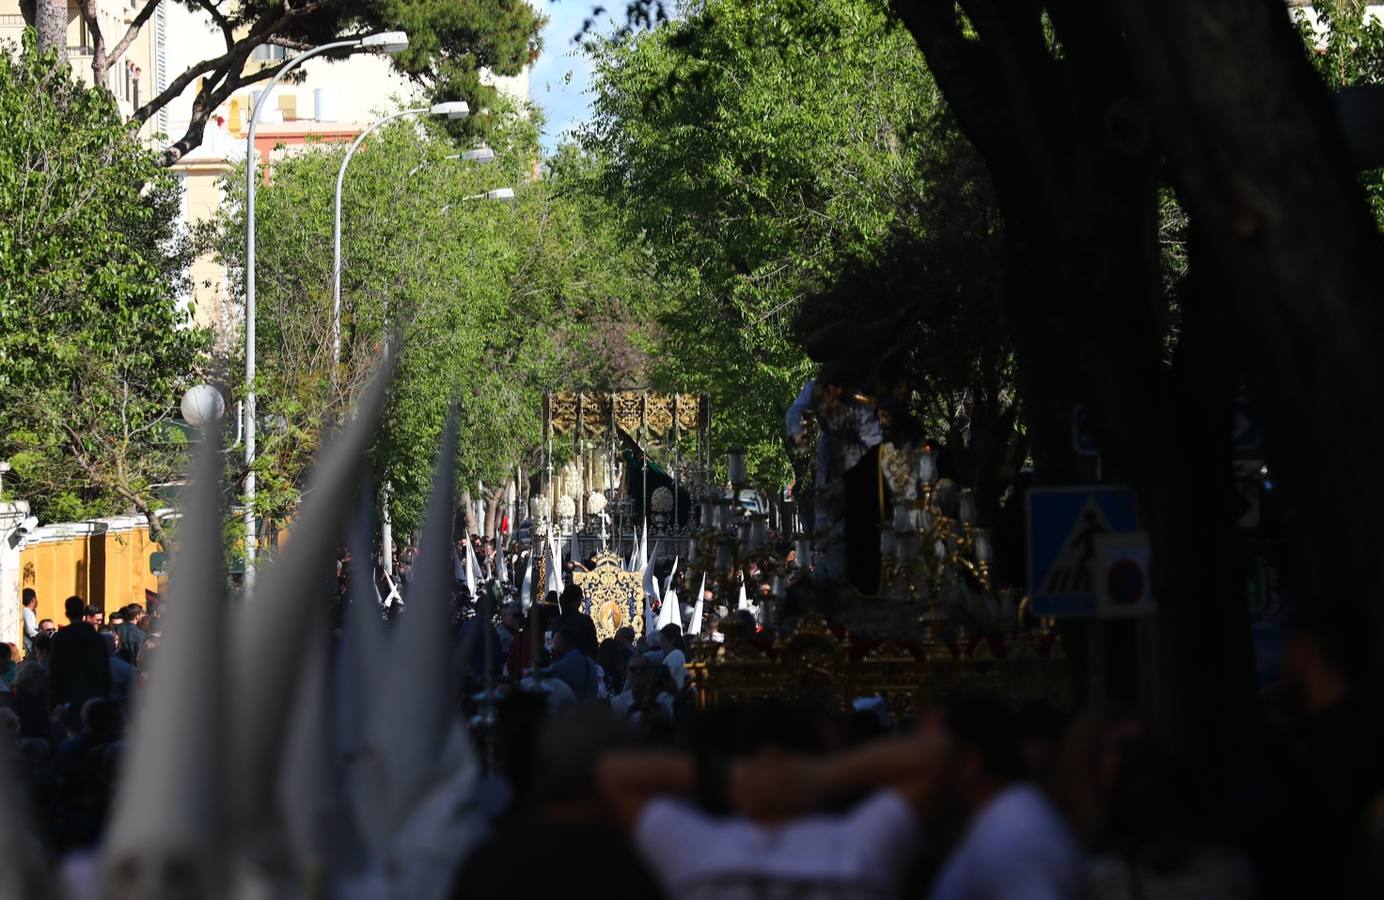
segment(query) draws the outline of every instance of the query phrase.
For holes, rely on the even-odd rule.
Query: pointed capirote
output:
[[[676,573],[678,565],[680,561],[680,556],[676,555],[673,565],[663,583],[662,592],[664,595],[669,591]]]
[[[510,584],[510,575],[507,560],[507,548],[502,541],[503,532],[497,530],[495,541],[495,564],[496,578],[503,584]]]
[[[171,579],[162,614],[160,647],[150,653],[148,682],[140,693],[127,748],[123,755],[116,798],[102,853],[102,894],[108,898],[217,897],[226,895],[229,827],[227,790],[238,788],[227,780],[229,724],[227,643],[228,606],[224,560],[220,438],[218,426],[207,427],[196,449],[190,485],[178,524]]]
[[[347,802],[357,834],[361,834],[380,801],[368,793],[359,776],[365,745],[365,725],[376,702],[378,677],[386,639],[381,616],[384,603],[375,582],[371,546],[373,495],[367,479],[363,479],[359,507],[351,530],[350,545],[352,563],[349,585],[349,600],[334,669],[334,742],[335,758],[343,775]]]
[[[660,599],[661,595],[658,584],[658,580],[654,573],[655,560],[647,560],[642,571],[642,580],[645,594],[652,597],[656,600]]]
[[[753,609],[752,608],[747,595],[746,586],[743,577],[740,580],[737,610]]]
[[[466,541],[466,551],[465,549],[467,579],[468,587],[472,594],[473,600],[477,598],[484,582],[469,534]]]
[[[547,544],[546,590],[561,595],[564,589],[564,583],[561,572],[561,554],[556,543],[554,535],[550,533]]]
[[[332,661],[327,623],[321,619],[309,633],[303,648],[304,660],[288,729],[277,787],[278,802],[295,865],[294,869],[299,885],[321,884],[329,872],[349,871],[359,866],[363,856],[361,841],[351,815],[345,789],[345,771],[335,747],[334,733]]]
[[[693,607],[693,611],[687,629],[688,635],[693,636],[700,635],[702,628],[702,622],[706,581],[706,574],[703,573],[699,590]]]
[[[296,684],[303,658],[302,649],[309,630],[325,615],[336,549],[355,494],[364,456],[373,443],[397,354],[391,354],[360,398],[354,417],[318,455],[289,541],[276,560],[262,574],[253,593],[237,609],[231,623],[231,720],[236,724],[231,736],[234,822],[242,839],[266,835],[274,812],[273,793],[294,693],[284,686]]]
[[[530,554],[526,551],[524,557],[524,572],[521,590],[521,602],[523,610],[526,616],[532,604],[533,587],[532,583],[534,564]]]
[[[465,584],[467,590],[471,592],[473,598],[476,593],[476,583],[471,581],[471,566],[461,565],[461,555],[457,551],[457,543],[451,546],[451,576],[455,582]],[[466,534],[466,548],[471,548],[471,534]]]
[[[669,590],[664,596],[656,627],[660,630],[670,624],[675,624],[682,628],[682,623],[679,599],[676,590]]]
[[[370,763],[382,801],[369,837],[377,850],[400,828],[436,776],[436,767],[447,762],[439,755],[452,725],[459,682],[452,616],[452,576],[448,548],[454,548],[454,474],[457,449],[457,419],[455,406],[449,414],[432,481],[432,490],[413,580],[406,596],[404,613],[395,628],[380,670],[385,680],[381,686],[390,701],[373,707],[366,729]]]

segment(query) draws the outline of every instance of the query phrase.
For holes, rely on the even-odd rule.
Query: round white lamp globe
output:
[[[205,384],[199,384],[188,389],[181,398],[180,409],[183,418],[191,427],[199,428],[217,420],[223,415],[225,408],[224,400],[221,394],[215,387]]]

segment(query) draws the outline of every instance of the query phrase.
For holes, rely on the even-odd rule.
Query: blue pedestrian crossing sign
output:
[[[1033,613],[1040,616],[1094,616],[1097,611],[1100,588],[1095,582],[1100,538],[1139,531],[1134,494],[1127,486],[1116,485],[1033,488],[1027,497],[1029,594]]]

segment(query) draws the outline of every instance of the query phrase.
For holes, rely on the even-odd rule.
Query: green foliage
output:
[[[720,449],[736,443],[750,448],[751,475],[760,486],[772,488],[788,479],[781,415],[812,370],[799,338],[828,325],[823,343],[848,346],[859,327],[908,307],[939,320],[918,350],[917,387],[949,409],[979,365],[1007,372],[1008,352],[994,339],[982,351],[956,339],[996,334],[998,228],[983,169],[953,127],[914,40],[876,4],[859,0],[708,0],[685,18],[653,32],[597,44],[594,118],[581,140],[606,162],[599,187],[621,209],[625,229],[646,239],[675,302],[660,312],[663,339],[656,372],[660,385],[711,391],[716,440]]]
[[[447,408],[455,397],[460,411],[459,486],[497,486],[521,464],[531,465],[541,439],[541,392],[554,387],[601,386],[643,363],[625,340],[608,342],[611,331],[630,337],[639,331],[647,293],[640,255],[612,227],[609,207],[569,185],[590,163],[569,150],[544,180],[530,181],[538,150],[535,120],[498,109],[491,141],[498,162],[487,167],[444,158],[463,149],[432,123],[403,122],[369,139],[350,162],[343,197],[343,354],[334,394],[330,344],[332,199],[344,147],[326,144],[276,162],[270,183],[257,192],[258,400],[263,420],[281,417],[281,427],[263,431],[260,444],[261,512],[275,518],[290,513],[329,410],[345,410],[380,361],[386,334],[397,330],[403,347],[385,421],[374,451],[377,483],[391,483],[391,512],[401,535],[421,522],[432,465]],[[237,201],[217,223],[214,239],[223,258],[239,267],[245,236]],[[505,184],[517,189],[513,206],[467,198]],[[244,171],[227,185],[238,201]]]
[[[1329,88],[1334,91],[1347,87],[1384,84],[1384,24],[1358,0],[1338,0],[1334,3],[1319,3],[1310,10],[1296,10],[1295,18],[1313,64]],[[1374,170],[1362,173],[1361,179],[1377,221],[1384,225],[1384,170]]]
[[[190,327],[190,314],[175,303],[185,284],[189,244],[178,227],[179,185],[123,123],[109,92],[87,88],[49,54],[40,54],[29,31],[20,50],[0,49],[0,240],[0,457],[12,459],[19,495],[31,502],[40,519],[60,521],[149,506],[151,485],[176,478],[182,466],[182,445],[170,439],[162,426],[176,413],[180,394],[195,375],[206,336]]]

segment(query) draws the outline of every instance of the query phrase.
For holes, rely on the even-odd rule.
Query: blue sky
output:
[[[564,134],[589,116],[590,98],[588,91],[591,79],[591,65],[572,41],[596,5],[604,5],[610,10],[622,5],[608,1],[602,4],[595,0],[532,0],[536,8],[550,19],[543,32],[544,51],[531,71],[530,92],[532,101],[544,110],[547,120],[542,140],[544,151],[551,153]],[[599,19],[603,31],[610,31],[610,13],[605,13]]]

